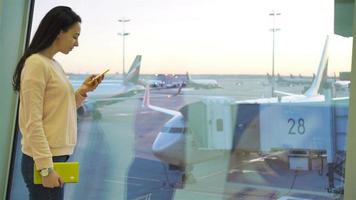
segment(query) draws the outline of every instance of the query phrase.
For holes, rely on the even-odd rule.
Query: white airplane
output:
[[[226,150],[231,151],[236,141],[234,134],[240,129],[249,129],[252,133],[243,140],[242,148],[250,149],[254,151],[261,151],[261,147],[256,140],[256,134],[267,131],[257,129],[260,125],[267,124],[267,130],[276,124],[282,122],[263,122],[263,120],[257,124],[247,126],[243,121],[248,119],[250,114],[251,120],[255,119],[259,114],[260,110],[263,106],[267,107],[271,105],[286,105],[297,110],[292,112],[293,116],[298,112],[297,107],[306,103],[325,102],[325,96],[320,93],[323,82],[326,78],[326,74],[328,59],[328,37],[327,37],[318,69],[317,74],[310,87],[304,94],[293,94],[282,92],[277,92],[288,96],[285,96],[237,101],[231,101],[223,97],[208,98],[202,101],[186,105],[178,111],[151,105],[149,99],[149,87],[146,88],[143,100],[144,107],[173,116],[163,127],[153,142],[152,149],[154,155],[162,161],[176,168],[184,170],[191,165],[205,161],[219,154],[219,150]],[[300,132],[304,133],[305,129],[304,123],[304,119],[298,117],[297,122],[292,118],[287,119],[288,130],[291,135],[296,132]],[[265,119],[270,120],[269,113],[264,110]],[[247,114],[243,116],[238,115],[234,117],[234,112]],[[243,108],[247,108],[246,112],[242,112]],[[294,123],[299,123],[297,127]],[[295,140],[290,140],[287,142],[292,142]],[[286,114],[291,114],[287,111]]]
[[[104,79],[102,83],[98,86],[96,90],[88,94],[88,98],[84,103],[77,111],[79,116],[87,116],[92,114],[98,106],[104,105],[108,105],[132,96],[144,90],[144,86],[140,83],[139,76],[140,69],[141,65],[141,61],[142,55],[137,55],[134,60],[127,74],[124,73],[123,76],[124,77],[122,81],[114,80],[106,80]],[[72,81],[73,87],[76,88],[80,86],[81,82]],[[115,87],[115,90],[111,89]]]
[[[192,79],[192,78],[187,71],[186,76],[182,75],[166,75],[160,74],[157,76],[165,76],[162,78],[166,80],[165,81],[156,79],[157,80],[145,80],[141,81],[144,82],[146,86],[147,84],[154,88],[174,88],[185,87],[189,87],[197,89],[208,89],[221,88],[221,87],[216,80],[210,79]]]
[[[350,81],[348,80],[335,80],[334,84],[337,90],[338,89],[346,89],[350,88]]]
[[[235,102],[238,103],[276,103],[280,102],[284,103],[303,102],[316,102],[325,101],[325,96],[321,94],[320,93],[322,88],[321,87],[324,81],[326,83],[327,75],[328,53],[328,49],[329,37],[327,37],[325,43],[323,51],[317,72],[317,74],[313,80],[310,87],[309,88],[304,94],[295,94],[279,91],[274,91],[275,93],[283,95],[287,95],[286,96],[282,96],[270,98],[254,99]]]
[[[187,79],[186,87],[192,87],[196,89],[201,89],[199,88],[207,89],[222,88],[218,83],[216,80],[210,79],[192,79],[192,78],[188,72],[186,73]]]
[[[310,85],[315,77],[315,75],[314,73],[312,77],[303,77],[300,73],[298,77],[293,76],[292,74],[288,77],[283,77],[278,74],[277,73],[277,78],[274,80],[276,84],[281,85],[291,86],[298,85]],[[267,74],[267,78],[270,84],[272,84],[273,79],[271,75],[268,72]]]

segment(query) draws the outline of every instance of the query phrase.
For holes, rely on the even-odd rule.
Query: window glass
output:
[[[334,0],[261,0],[251,1],[229,0],[176,0],[134,1],[130,0],[94,1],[36,0],[33,19],[33,34],[45,13],[55,5],[68,5],[82,17],[79,46],[67,55],[59,54],[54,57],[62,66],[74,88],[78,88],[86,77],[110,69],[104,80],[77,111],[78,117],[78,138],[75,151],[69,160],[80,162],[80,183],[65,185],[65,199],[235,199],[342,199],[343,192],[351,60],[352,39],[334,35]],[[20,172],[21,145],[19,136],[11,191],[13,199],[26,199],[27,191]],[[150,92],[144,90],[150,85]]]

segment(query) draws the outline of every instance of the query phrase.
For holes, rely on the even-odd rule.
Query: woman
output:
[[[19,92],[20,96],[19,119],[19,125],[22,136],[22,150],[23,154],[21,163],[22,173],[25,182],[30,194],[30,199],[38,200],[43,199],[63,199],[63,181],[53,168],[53,162],[60,162],[67,161],[69,156],[73,153],[77,137],[77,121],[76,110],[83,102],[87,96],[87,92],[93,91],[103,79],[103,76],[94,80],[94,75],[88,77],[79,88],[75,91],[65,74],[60,64],[53,58],[56,53],[60,52],[67,55],[74,47],[78,46],[78,38],[80,34],[80,27],[81,19],[71,8],[63,6],[59,6],[50,10],[42,20],[29,46],[20,60],[14,73],[13,82],[14,89]],[[42,185],[33,185],[33,177],[34,163],[37,171],[39,169],[42,179]]]

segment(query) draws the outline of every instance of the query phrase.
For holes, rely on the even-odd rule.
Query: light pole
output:
[[[274,70],[275,54],[275,32],[279,31],[280,29],[275,27],[275,17],[281,14],[279,13],[275,13],[277,12],[273,11],[268,15],[272,16],[273,20],[273,25],[272,29],[269,30],[272,31],[273,38],[272,43],[273,41],[272,46],[272,97],[274,97],[275,78],[274,74]]]
[[[125,32],[125,23],[130,21],[129,19],[125,19],[123,16],[123,18],[118,20],[118,22],[121,22],[123,26],[122,33],[118,33],[118,35],[122,36],[123,40],[122,39],[123,48],[122,53],[123,51],[123,59],[122,57],[123,63],[123,75],[125,78],[125,36],[129,35],[129,33]]]

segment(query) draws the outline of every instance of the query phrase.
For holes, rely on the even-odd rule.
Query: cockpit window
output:
[[[169,132],[170,128],[171,127],[163,127],[161,130],[161,132]]]
[[[183,133],[184,132],[184,128],[180,127],[172,127],[169,132],[172,133]]]
[[[180,133],[184,134],[188,132],[188,128],[184,127],[163,127],[161,130],[161,132],[169,133],[173,133],[177,134],[175,133]]]

